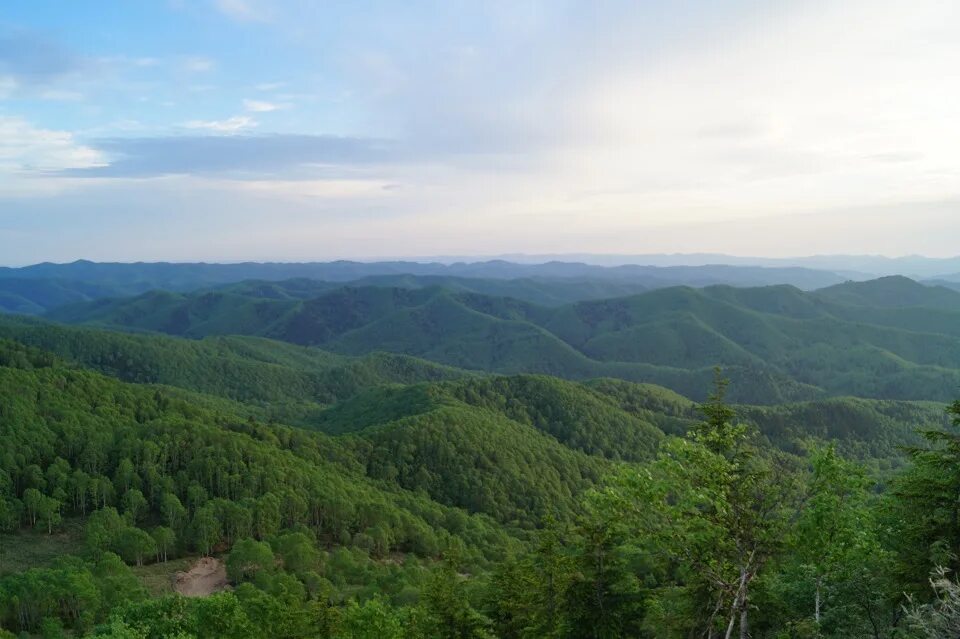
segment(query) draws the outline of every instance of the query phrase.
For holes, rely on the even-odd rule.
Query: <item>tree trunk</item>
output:
[[[821,605],[821,593],[822,577],[818,576],[816,581],[815,602],[815,620],[819,628],[820,623],[821,613],[820,615]]]
[[[731,608],[730,615],[727,628],[723,639],[731,639],[736,619],[739,606],[739,598],[740,596],[739,591],[735,594]]]
[[[708,621],[706,636],[707,639],[715,639],[717,635],[715,625],[715,621],[723,605],[723,596],[721,595],[718,599],[715,607]]]
[[[741,612],[740,621],[740,639],[749,639],[749,634],[748,609],[746,599],[744,599]]]
[[[749,632],[746,619],[746,604],[747,592],[748,572],[745,568],[741,568],[739,586],[734,596],[727,628],[725,635],[725,639],[731,639],[737,618],[740,617],[740,633],[741,639],[745,639],[748,635],[743,633]]]

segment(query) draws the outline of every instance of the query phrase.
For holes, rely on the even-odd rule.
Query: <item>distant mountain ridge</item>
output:
[[[642,264],[661,267],[674,266],[698,266],[716,264],[742,266],[797,267],[831,271],[849,278],[864,280],[890,275],[901,275],[921,279],[934,279],[941,278],[960,282],[960,256],[940,258],[935,258],[917,255],[890,257],[879,255],[820,255],[776,258],[749,256],[737,256],[719,253],[631,254],[605,254],[573,253],[569,254],[511,254],[492,256],[486,259],[500,259],[522,263],[538,263],[548,261],[573,261],[602,266],[616,266],[626,264]],[[423,258],[441,261],[460,261],[464,258],[449,257],[445,258]]]
[[[252,280],[277,281],[301,278],[334,282],[351,282],[373,277],[433,277],[502,280],[576,280],[633,287],[619,292],[623,294],[645,289],[677,285],[705,286],[715,284],[754,286],[785,283],[809,290],[843,282],[846,278],[831,272],[802,268],[770,268],[759,266],[676,266],[664,267],[637,265],[607,267],[571,262],[550,262],[539,264],[520,264],[501,260],[451,263],[402,261],[392,262],[364,262],[346,261],[303,263],[247,263],[225,264],[197,263],[100,263],[81,260],[66,264],[43,263],[18,268],[0,267],[0,294],[7,293],[12,279],[40,281],[53,279],[98,286],[115,295],[130,295],[156,289],[184,292]],[[28,295],[25,304],[35,304],[50,309]],[[0,307],[14,310],[11,303]]]
[[[39,315],[66,304],[116,297],[125,297],[156,290],[185,293],[199,290],[260,287],[267,298],[270,282],[285,281],[283,296],[303,299],[348,283],[356,287],[373,285],[418,288],[441,286],[453,290],[516,298],[544,306],[556,306],[581,301],[630,295],[653,289],[679,285],[702,287],[711,285],[756,286],[785,283],[809,290],[844,282],[844,278],[832,273],[803,269],[774,269],[762,267],[718,266],[684,267],[623,266],[611,268],[574,263],[517,264],[501,261],[450,264],[405,262],[257,263],[232,264],[102,263],[80,261],[68,264],[45,263],[16,269],[0,268],[0,312]]]
[[[752,288],[723,286],[662,288],[636,295],[548,307],[516,299],[432,286],[418,288],[351,286],[313,293],[298,279],[287,289],[282,281],[187,294],[156,291],[131,298],[96,301],[63,307],[48,314],[54,320],[193,337],[238,334],[266,337],[354,356],[380,351],[410,355],[454,367],[500,373],[539,373],[574,379],[609,377],[657,383],[694,398],[703,395],[714,364],[723,364],[734,379],[740,402],[775,403],[842,394],[901,399],[949,399],[960,385],[960,293],[941,287],[928,287],[905,278],[886,278],[871,282],[847,283],[808,293],[787,285]]]

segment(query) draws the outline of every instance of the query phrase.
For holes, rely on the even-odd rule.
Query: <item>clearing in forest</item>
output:
[[[175,591],[182,595],[190,597],[204,597],[229,588],[225,567],[223,563],[217,559],[210,557],[204,557],[198,560],[187,572],[177,572],[173,578],[173,586]]]

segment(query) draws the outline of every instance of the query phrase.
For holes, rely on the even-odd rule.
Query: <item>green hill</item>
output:
[[[805,402],[789,403],[772,406],[753,406],[741,404],[735,407],[738,419],[756,427],[766,440],[778,448],[801,454],[812,440],[835,443],[843,454],[863,460],[881,460],[884,465],[903,463],[903,447],[918,445],[920,439],[916,433],[917,429],[944,429],[950,422],[941,403],[865,399],[853,397],[838,397]],[[589,381],[586,386],[607,399],[623,411],[647,421],[666,433],[681,434],[702,419],[695,403],[664,388],[609,379]]]
[[[359,432],[378,425],[448,407],[468,407],[490,412],[545,433],[570,448],[601,457],[637,461],[652,458],[663,433],[651,423],[625,413],[583,385],[544,376],[520,375],[516,376],[495,376],[449,382],[371,389],[330,408],[319,415],[316,426],[329,433]]]
[[[433,545],[452,532],[444,528],[446,508],[418,496],[364,477],[363,464],[338,441],[319,434],[276,426],[265,427],[228,412],[210,412],[191,403],[166,397],[163,388],[128,384],[87,371],[65,368],[39,351],[0,341],[0,443],[0,474],[5,477],[29,477],[33,467],[50,479],[36,485],[51,498],[60,500],[64,513],[82,515],[105,505],[121,504],[125,492],[135,487],[147,497],[145,507],[161,519],[165,494],[173,494],[194,513],[206,503],[231,502],[249,509],[272,493],[279,504],[292,499],[297,506],[285,514],[287,523],[311,526],[330,543],[347,543],[374,525],[388,528],[392,547],[403,551]],[[469,545],[493,552],[506,541],[504,534],[488,519],[460,517],[456,526]],[[81,471],[83,480],[104,482],[100,489],[71,498],[70,492],[58,493],[58,487],[72,491]],[[33,480],[0,486],[0,499],[20,499]],[[416,539],[417,531],[432,539]],[[323,519],[311,514],[323,510]]]
[[[848,282],[818,290],[814,293],[818,298],[840,303],[879,308],[921,307],[931,309],[942,309],[960,311],[960,292],[938,285],[925,285],[902,276],[890,276],[862,282]]]
[[[648,287],[638,283],[586,278],[532,278],[498,279],[433,275],[394,274],[390,275],[372,275],[349,282],[350,287],[378,287],[411,289],[434,288],[438,287],[458,293],[475,293],[488,296],[505,297],[543,306],[558,306],[583,300],[600,299],[635,294],[645,291]],[[276,282],[254,280],[223,286],[219,290],[236,294],[277,299],[311,299],[343,285],[342,284],[301,278]]]
[[[459,405],[442,405],[420,413],[373,426],[358,434],[362,443],[358,447],[367,461],[367,472],[373,478],[394,482],[406,489],[424,493],[440,503],[463,508],[470,512],[487,514],[504,523],[516,526],[534,527],[550,514],[569,521],[576,511],[576,496],[597,483],[607,468],[601,460],[567,448],[550,436],[491,411]]]
[[[0,277],[0,312],[33,315],[43,314],[49,310],[65,305],[91,301],[105,297],[127,295],[140,291],[104,285],[51,278],[32,278]]]
[[[328,404],[351,396],[363,388],[388,383],[406,383],[457,378],[468,373],[402,355],[375,353],[355,358],[262,338],[232,336],[190,340],[160,335],[118,333],[94,328],[65,326],[42,321],[0,317],[0,336],[52,352],[66,360],[130,382],[164,384],[277,409],[278,404]]]
[[[927,287],[903,278],[885,278],[872,282],[842,285],[810,294],[786,285],[741,290],[723,285],[699,289],[681,287],[660,289],[634,296],[547,307],[513,299],[433,287],[411,288],[349,287],[317,292],[306,283],[290,285],[298,294],[285,294],[275,286],[253,285],[255,295],[240,294],[244,289],[183,295],[155,292],[137,297],[65,307],[48,315],[55,319],[199,337],[234,334],[262,336],[354,356],[380,351],[409,355],[460,368],[501,373],[542,373],[576,380],[611,377],[666,386],[688,396],[702,399],[712,366],[720,364],[734,381],[735,400],[750,403],[777,403],[851,394],[876,398],[948,400],[960,385],[960,311],[950,310],[951,290]]]
[[[0,595],[14,604],[0,606],[0,625],[47,636],[53,617],[78,634],[114,615],[136,623],[194,614],[192,600],[211,606],[209,619],[231,619],[238,604],[261,625],[238,636],[262,636],[282,618],[313,619],[317,624],[290,636],[317,636],[326,621],[355,613],[357,604],[405,608],[445,619],[433,606],[438,592],[483,607],[482,597],[498,592],[515,557],[530,551],[549,558],[549,535],[576,535],[560,557],[574,572],[592,566],[611,529],[572,528],[592,520],[595,489],[619,469],[630,479],[656,457],[666,434],[681,435],[703,419],[695,402],[666,388],[607,377],[580,383],[541,375],[475,375],[401,355],[348,356],[258,337],[186,338],[58,325],[38,320],[5,318],[0,321]],[[842,454],[864,460],[878,478],[904,464],[903,447],[918,444],[915,428],[945,428],[947,417],[942,404],[838,397],[768,406],[734,405],[738,420],[757,428],[759,456],[784,459],[796,472],[787,479],[805,481],[803,455],[812,443],[833,442]],[[446,292],[386,294],[383,289],[354,298],[355,313],[330,329],[350,336],[382,307],[475,314],[485,322],[531,326],[538,309],[492,299],[463,299]],[[203,599],[146,599],[142,583],[159,592],[200,555],[224,557],[234,594]],[[679,291],[686,312],[709,319],[757,316],[775,332],[785,330],[767,314]],[[770,396],[784,388],[754,365],[732,368]],[[276,406],[299,406],[300,429],[264,420]],[[650,368],[699,377],[707,387],[712,370]],[[780,318],[822,328],[840,320]],[[619,300],[621,322],[639,307]]]

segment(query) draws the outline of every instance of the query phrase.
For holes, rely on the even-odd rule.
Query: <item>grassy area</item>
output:
[[[172,586],[174,574],[180,571],[187,571],[197,561],[198,557],[184,557],[176,559],[172,559],[165,563],[154,563],[139,567],[132,567],[133,571],[147,589],[151,596],[161,596],[175,593]]]
[[[24,529],[14,534],[0,534],[0,574],[23,571],[31,568],[48,566],[64,555],[77,555],[83,553],[82,532],[82,523],[78,520],[67,520],[58,532],[48,536],[45,531]]]
[[[67,555],[82,555],[84,551],[83,540],[83,522],[78,520],[66,520],[60,530],[49,536],[45,531],[25,529],[13,534],[0,534],[0,575],[28,570],[34,568],[51,566],[60,558]],[[153,597],[173,593],[172,582],[173,575],[179,571],[187,571],[196,561],[198,557],[185,557],[164,562],[131,568]]]

